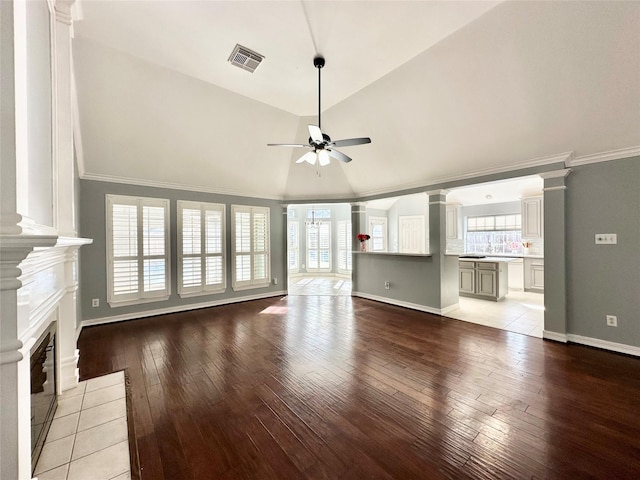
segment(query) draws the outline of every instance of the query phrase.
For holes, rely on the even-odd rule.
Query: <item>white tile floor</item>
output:
[[[66,391],[59,397],[57,410],[35,470],[35,477],[39,480],[127,480],[131,478],[126,408],[124,371],[80,382],[76,388]]]
[[[459,297],[460,308],[447,314],[446,316],[474,323],[541,338],[544,326],[544,295],[539,293],[510,291],[502,301],[496,302],[466,297]]]
[[[509,291],[504,300],[497,302],[466,297],[459,297],[459,308],[445,316],[474,323],[541,338],[544,326],[544,294],[528,292]],[[352,280],[334,276],[291,276],[289,280],[288,295],[351,295]]]
[[[334,276],[320,276],[316,277],[310,276],[289,277],[288,290],[288,295],[328,295],[332,296],[343,295],[351,295],[352,282],[350,278]]]

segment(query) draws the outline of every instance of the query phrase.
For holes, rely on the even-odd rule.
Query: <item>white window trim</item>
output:
[[[144,197],[138,197],[106,194],[106,209],[107,283],[107,302],[112,307],[117,307],[164,301],[170,298],[171,294],[170,255],[170,203],[168,199],[163,199]],[[135,294],[115,295],[113,273],[114,264],[113,245],[113,204],[135,205],[137,208],[138,250],[138,282],[139,290],[144,284],[142,276],[144,272],[143,263],[143,232],[142,211],[143,206],[158,206],[164,208],[164,226],[165,248],[164,258],[165,262],[165,289],[151,292],[139,291]]]
[[[306,234],[306,267],[307,272],[322,273],[332,272],[332,260],[333,255],[332,246],[332,234],[331,230],[332,224],[331,219],[324,221],[317,221],[318,233],[318,247],[314,249],[309,248],[309,235],[310,227],[307,225]],[[329,245],[327,250],[320,248],[320,235],[319,235],[321,226],[327,226],[328,228]],[[329,266],[325,268],[320,267],[320,251],[328,250],[329,260]],[[311,268],[309,255],[312,250],[318,251],[318,268]]]
[[[251,289],[268,287],[271,282],[270,277],[271,273],[270,234],[270,209],[267,207],[255,207],[249,206],[231,205],[231,253],[232,285],[233,291],[238,291]],[[250,226],[251,230],[250,237],[251,245],[250,249],[251,261],[251,280],[245,281],[237,281],[236,276],[236,212],[250,213]],[[266,270],[266,279],[253,280],[253,258],[256,253],[254,250],[254,230],[253,215],[258,212],[266,214],[266,227],[265,250],[266,260],[265,264]]]
[[[386,217],[380,217],[370,216],[368,221],[371,238],[370,247],[370,251],[386,252],[388,248],[388,221]],[[383,249],[375,249],[373,239],[373,230],[374,225],[383,225]]]
[[[353,269],[352,266],[352,256],[353,244],[352,226],[351,221],[345,220],[337,221],[338,251],[338,262],[337,269],[338,273],[351,274]],[[346,268],[341,268],[340,259],[340,254],[344,249]],[[344,239],[345,244],[345,249],[341,248],[341,243]],[[344,235],[345,239],[339,238]],[[344,229],[343,233],[340,231]]]
[[[289,220],[287,228],[287,266],[289,273],[299,273],[300,269],[300,223],[296,220]],[[292,250],[297,252],[297,263],[295,268],[291,268],[289,260],[289,255]],[[295,245],[291,245],[289,240],[290,230],[293,226],[295,230]]]
[[[177,203],[177,212],[178,220],[177,229],[178,247],[177,251],[178,263],[177,267],[178,271],[178,293],[181,298],[187,298],[212,294],[223,293],[226,289],[226,208],[224,204],[220,204],[201,202],[183,201],[179,200]],[[184,257],[183,248],[183,209],[189,209],[200,210],[201,230],[201,250],[199,255],[188,255],[191,257],[199,256],[201,259],[201,284],[193,287],[183,287],[183,261]],[[221,213],[222,220],[221,227],[221,254],[216,256],[222,257],[222,284],[206,285],[206,259],[208,255],[205,251],[206,241],[206,237],[205,220],[204,216],[207,211],[217,211]]]

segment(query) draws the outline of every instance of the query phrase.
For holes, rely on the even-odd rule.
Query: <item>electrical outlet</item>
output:
[[[384,285],[385,289],[389,290],[390,288],[390,283],[389,281],[385,281]]]
[[[595,234],[595,244],[617,244],[617,234],[613,233],[608,233],[610,234]]]
[[[607,326],[617,327],[617,317],[613,315],[606,315],[606,318]]]
[[[277,277],[274,277],[273,280],[273,284],[276,285],[278,284],[278,280]]]
[[[94,298],[93,300],[92,298],[92,307],[99,307],[99,300],[98,298]]]

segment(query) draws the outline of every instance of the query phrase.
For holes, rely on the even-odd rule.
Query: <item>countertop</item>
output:
[[[511,259],[533,258],[536,259],[544,259],[544,255],[534,254],[526,254],[528,255],[520,254],[492,254],[486,258]],[[473,254],[457,253],[447,252],[446,255],[451,256],[458,256],[471,255]],[[471,258],[467,260],[482,260],[480,259],[475,259]],[[501,261],[499,260],[492,260],[495,261]]]
[[[506,263],[518,260],[518,257],[504,257],[492,256],[488,256],[484,258],[461,258],[460,261],[486,262],[487,263],[500,263],[498,262]]]

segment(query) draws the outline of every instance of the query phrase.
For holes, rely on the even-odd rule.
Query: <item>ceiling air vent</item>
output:
[[[227,61],[231,62],[233,65],[253,73],[255,70],[264,58],[265,57],[247,48],[237,44]]]

